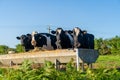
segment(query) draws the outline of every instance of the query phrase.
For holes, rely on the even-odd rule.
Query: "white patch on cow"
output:
[[[74,29],[77,37],[79,35],[80,31],[80,29],[76,27],[75,29],[74,27]]]
[[[34,36],[35,34],[39,34],[38,33],[37,31],[33,31],[31,35]]]
[[[53,50],[54,49],[52,45],[51,46],[51,41],[50,37],[49,37],[45,35],[42,35],[46,37],[47,41],[47,46],[45,45],[43,45],[43,48],[49,50]]]
[[[34,35],[39,33],[37,31],[33,31],[31,35],[32,35],[31,45],[32,44],[34,46],[36,46],[36,43]]]
[[[59,29],[57,31],[60,35],[62,30],[60,29]]]
[[[71,44],[72,46],[74,42],[72,36],[67,32],[66,31],[66,36],[67,34],[70,40]]]

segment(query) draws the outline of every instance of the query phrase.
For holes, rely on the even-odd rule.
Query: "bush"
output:
[[[0,45],[0,54],[7,54],[8,52],[9,47],[5,45]]]
[[[95,49],[97,49],[101,55],[113,54],[116,55],[120,54],[120,37],[118,36],[116,36],[110,39],[106,39],[98,38],[100,39],[95,39]]]
[[[25,52],[24,48],[21,44],[17,44],[19,45],[16,45],[16,51],[17,53],[24,52]]]
[[[71,64],[72,64],[72,60],[71,62],[67,64],[67,68],[69,68],[65,71],[60,71],[55,69],[53,63],[49,62],[50,61],[45,61],[45,63],[43,67],[38,69],[31,69],[30,67],[32,63],[30,62],[32,61],[28,61],[28,60],[24,62],[20,68],[21,69],[2,69],[1,67],[0,72],[0,80],[120,80],[120,71],[119,71],[115,69],[105,69],[103,68],[91,70],[92,69],[87,69],[86,72],[76,71]]]

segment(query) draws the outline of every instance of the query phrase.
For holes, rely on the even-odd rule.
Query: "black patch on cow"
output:
[[[73,30],[74,46],[74,48],[81,48],[94,49],[94,35],[87,33],[87,31],[80,31],[82,30],[77,27],[77,28],[79,32],[77,36],[76,33],[74,29]]]
[[[48,33],[39,33],[34,35],[37,44],[36,45],[37,47],[43,47],[43,45],[46,45],[47,46],[47,40],[45,36],[50,37],[51,40],[51,46],[53,46],[54,49],[56,49],[57,48],[55,43],[56,42],[56,37],[55,36]],[[44,36],[44,35],[46,35]]]
[[[69,37],[66,33],[65,30],[64,32],[62,28],[57,28],[56,31],[55,31],[51,31],[51,33],[55,34],[56,32],[56,41],[57,39],[56,44],[58,49],[62,49],[61,48],[63,49],[72,48],[71,42]],[[57,30],[61,30],[61,31],[60,35],[57,31]]]
[[[34,37],[37,44],[35,45],[38,47],[43,47],[43,45],[47,45],[47,41],[45,37],[46,36],[44,36],[40,34],[35,34]]]
[[[77,35],[79,36],[73,35],[74,41],[74,48],[84,48],[84,42],[83,35],[81,34]]]
[[[94,49],[94,35],[87,33],[83,35],[85,48],[90,49]]]

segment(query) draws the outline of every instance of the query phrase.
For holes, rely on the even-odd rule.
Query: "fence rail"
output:
[[[54,61],[59,61],[61,63],[68,63],[72,58],[77,65],[77,69],[78,71],[80,66],[79,63],[84,63],[82,64],[86,63],[90,64],[94,63],[97,59],[99,55],[98,52],[98,51],[91,49],[78,49],[74,50],[70,49],[71,50],[65,49],[62,50],[58,50],[46,51],[32,52],[32,53],[30,52],[15,54],[16,53],[12,54],[0,55],[0,61],[1,63],[6,65],[10,65],[11,61],[14,63],[19,64],[21,64],[24,60],[28,59],[26,60],[31,60],[36,63],[44,63],[45,59],[46,60],[50,61],[54,63],[54,62],[57,63]],[[82,70],[84,70],[84,64],[82,67]]]

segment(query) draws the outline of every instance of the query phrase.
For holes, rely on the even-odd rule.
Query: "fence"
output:
[[[92,69],[92,63],[96,63],[95,62],[97,59],[99,55],[97,50],[89,49],[74,49],[76,50],[68,49],[61,49],[63,50],[58,50],[44,51],[32,52],[32,53],[30,52],[15,54],[16,53],[12,54],[0,55],[0,62],[5,65],[11,65],[11,63],[20,64],[25,60],[28,59],[26,60],[30,60],[34,62],[35,63],[44,63],[45,60],[50,61],[54,63],[55,63],[55,67],[58,68],[59,63],[68,63],[72,58],[76,64],[77,68],[78,71],[80,68],[80,63],[82,63],[82,67],[81,65],[82,70],[84,70],[84,63],[87,63]]]

